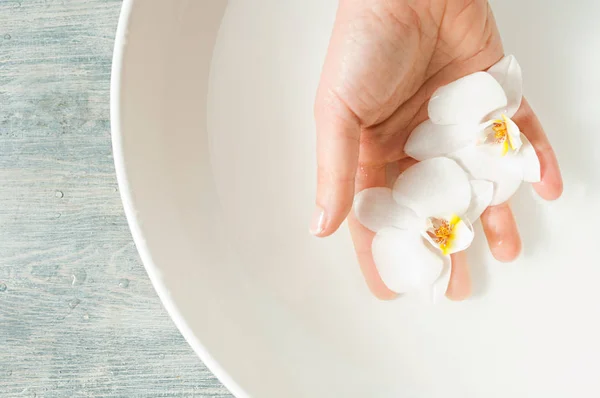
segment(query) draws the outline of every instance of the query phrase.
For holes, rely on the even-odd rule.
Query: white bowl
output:
[[[312,239],[306,230],[314,196],[314,137],[312,101],[337,2],[316,0],[291,1],[273,0],[227,2],[215,0],[125,0],[117,36],[111,102],[115,161],[125,209],[137,247],[157,292],[185,338],[210,369],[237,397],[558,397],[599,395],[600,325],[598,321],[600,267],[597,255],[598,201],[600,122],[597,116],[600,61],[599,3],[592,0],[548,5],[546,0],[496,0],[494,5],[508,52],[516,54],[524,69],[527,94],[545,124],[561,160],[566,181],[566,195],[551,205],[535,199],[529,188],[522,188],[514,202],[525,245],[525,254],[513,265],[500,265],[491,259],[480,236],[471,254],[477,297],[462,304],[443,303],[436,306],[407,298],[384,304],[372,298],[363,282],[345,228],[328,240]]]

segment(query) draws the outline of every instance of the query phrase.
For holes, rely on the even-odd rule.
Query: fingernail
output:
[[[317,206],[313,214],[309,231],[312,235],[319,236],[324,231],[325,225],[325,213],[323,209]]]

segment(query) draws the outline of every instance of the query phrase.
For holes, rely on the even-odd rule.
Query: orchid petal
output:
[[[424,160],[447,154],[456,151],[476,142],[479,133],[481,129],[479,124],[455,125],[442,125],[434,124],[431,120],[427,120],[415,128],[409,137],[404,149],[405,153],[417,160]]]
[[[472,242],[474,237],[474,233],[473,228],[469,220],[465,220],[463,219],[457,223],[453,230],[453,239],[449,248],[447,254],[451,254],[462,251],[466,249],[470,246]]]
[[[500,85],[488,72],[476,72],[437,89],[431,97],[428,107],[429,117],[433,123],[444,125],[479,123],[488,115],[497,110],[506,108],[507,102],[506,94]]]
[[[481,145],[465,148],[447,156],[458,162],[474,179],[488,180],[494,182],[494,193],[490,205],[495,205],[500,204],[508,200],[516,191],[520,185],[523,177],[520,158],[512,153],[502,157],[498,149],[499,145],[489,144],[491,145]]]
[[[468,208],[471,198],[471,189],[468,176],[454,160],[440,157],[423,161],[412,166],[399,176],[393,188],[394,199],[400,204],[410,208],[420,217],[424,218],[433,217],[443,217],[453,214],[463,214]]]
[[[503,118],[506,124],[507,129],[508,141],[512,150],[519,151],[522,145],[521,133],[519,128],[513,120],[506,117]]]
[[[448,289],[449,284],[451,275],[452,264],[451,263],[451,258],[448,254],[448,256],[443,256],[443,268],[441,273],[437,280],[434,283],[432,287],[432,299],[433,303],[437,303],[441,301],[445,296]]]
[[[367,228],[375,232],[387,227],[403,228],[405,229],[415,227],[418,221],[416,214],[409,208],[398,205],[393,198],[391,189],[384,187],[366,189],[360,192],[355,196],[354,205],[354,212],[359,222]]]
[[[520,150],[516,156],[520,161],[524,181],[533,183],[540,182],[541,178],[540,163],[535,149],[527,138],[523,135],[521,135],[523,143]]]
[[[507,105],[504,112],[508,117],[512,117],[516,113],[520,106],[522,99],[522,70],[515,57],[511,55],[505,57],[489,69],[487,72],[496,79],[503,89],[507,97]]]
[[[492,182],[484,180],[470,180],[472,191],[471,203],[464,217],[473,223],[478,220],[483,212],[490,204],[492,200],[494,191],[494,185]]]
[[[443,259],[428,248],[417,230],[402,230],[394,228],[384,228],[377,233],[372,244],[372,250],[373,258],[380,276],[387,287],[397,293],[404,293],[417,290],[429,286],[438,279],[443,267]]]

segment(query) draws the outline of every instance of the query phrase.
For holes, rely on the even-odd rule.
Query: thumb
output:
[[[319,88],[315,108],[315,114],[317,134],[317,161],[318,165],[316,207],[311,224],[310,230],[312,234],[322,237],[330,235],[337,230],[352,208],[355,184],[355,176],[357,171],[361,129],[359,120],[356,116],[333,91],[325,88]]]
[[[347,34],[348,22],[355,11],[355,7],[344,2],[340,2],[322,73],[315,103],[315,115],[317,138],[317,185],[316,206],[310,228],[311,233],[319,237],[329,236],[337,230],[352,208],[360,144],[361,122],[339,91],[343,84],[345,57],[343,49]]]

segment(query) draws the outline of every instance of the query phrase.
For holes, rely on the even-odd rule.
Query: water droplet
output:
[[[57,190],[55,193],[55,197],[58,198],[62,198],[64,197],[64,193],[61,191]]]
[[[81,302],[82,301],[78,299],[74,299],[70,301],[69,304],[68,304],[71,309],[75,309]]]
[[[78,286],[84,283],[87,277],[87,272],[83,269],[81,269],[74,272],[73,271],[72,278],[72,286]]]
[[[122,288],[127,288],[129,285],[130,281],[128,279],[124,278],[122,279],[120,279],[118,283],[118,286]]]
[[[7,285],[4,283],[0,283],[0,292],[5,292],[7,289]]]
[[[160,354],[159,357],[160,359],[164,359],[165,358],[165,354]]]
[[[89,320],[90,317],[89,314],[88,315],[87,313],[83,315],[83,319],[85,320]]]
[[[11,376],[13,372],[11,371],[13,370],[8,370],[6,373],[7,376]]]
[[[55,218],[59,218],[63,215],[60,213],[56,213],[55,216]]]
[[[117,193],[118,192],[118,188],[116,187],[114,187],[113,190],[114,193]]]
[[[5,34],[4,37],[4,39],[9,40],[13,37],[9,34]]]

